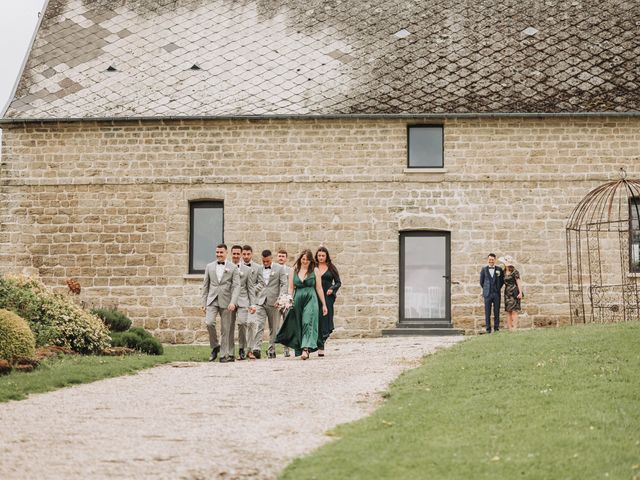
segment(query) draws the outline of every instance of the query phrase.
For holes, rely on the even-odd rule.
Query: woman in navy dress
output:
[[[327,308],[327,315],[321,315],[319,320],[318,343],[318,356],[324,356],[324,348],[327,340],[334,329],[334,304],[337,292],[341,285],[340,277],[338,271],[332,262],[328,250],[324,247],[319,247],[315,255],[315,260],[320,275]]]

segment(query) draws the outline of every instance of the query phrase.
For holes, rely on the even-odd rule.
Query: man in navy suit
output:
[[[495,265],[496,261],[496,254],[490,253],[487,258],[487,266],[483,267],[480,273],[480,284],[482,288],[482,294],[484,299],[485,315],[485,325],[487,333],[491,333],[491,325],[490,318],[492,305],[494,313],[494,325],[493,332],[499,331],[499,315],[501,296],[501,289],[504,284],[504,273],[502,269]]]

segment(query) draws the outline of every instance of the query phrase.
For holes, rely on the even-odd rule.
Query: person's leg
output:
[[[257,332],[257,328],[258,322],[257,317],[257,313],[248,313],[247,317],[246,334],[246,352],[247,358],[252,359],[256,358],[253,352],[254,345]]]
[[[500,294],[498,294],[493,298],[494,318],[494,331],[499,331],[500,325],[500,305],[501,301]]]
[[[488,298],[484,298],[485,316],[485,324],[486,332],[489,333],[491,332],[491,328],[490,317],[491,311],[492,299],[493,298],[489,297]]]
[[[513,330],[514,329],[515,331],[518,327],[518,311],[514,310],[512,313]]]
[[[267,315],[265,306],[258,306],[255,316],[256,322],[255,334],[253,338],[253,342],[252,351],[256,358],[260,358],[261,354],[261,350],[265,324],[267,319]]]
[[[290,350],[288,346],[284,346],[284,356],[286,357],[290,357]],[[284,322],[284,314],[280,314],[281,316],[280,321],[280,325],[282,326]]]
[[[247,333],[248,311],[248,307],[239,307],[236,314],[236,321],[238,328],[239,358],[238,356],[238,360],[243,360],[246,358],[247,348]]]
[[[228,311],[226,308],[221,310],[221,336],[220,340],[221,346],[221,360],[234,361],[236,356],[234,354],[235,350],[234,335],[233,312]]]
[[[270,358],[275,358],[276,355],[275,350],[275,341],[280,325],[280,313],[278,309],[274,307],[268,306],[266,308],[269,326],[269,348],[268,350]]]
[[[218,306],[209,306],[206,308],[205,321],[209,337],[210,347],[212,350],[211,355],[209,360],[212,361],[216,358],[220,349],[220,343],[217,335],[215,321],[218,311]]]

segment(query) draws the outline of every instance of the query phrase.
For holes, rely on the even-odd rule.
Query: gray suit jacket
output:
[[[227,261],[224,266],[225,270],[219,283],[216,273],[217,260],[206,265],[204,280],[202,287],[202,304],[205,308],[210,305],[217,299],[219,308],[227,308],[230,303],[237,304],[240,291],[240,277],[237,267],[231,262]]]
[[[256,288],[255,279],[255,272],[252,268],[248,267],[241,263],[238,270],[239,274],[240,291],[237,306],[240,307],[247,307],[255,305],[255,292]]]
[[[263,304],[273,305],[277,300],[280,295],[288,292],[288,278],[284,268],[280,265],[276,263],[272,263],[271,268],[271,273],[269,277],[268,283],[265,284],[263,275],[264,267],[261,265],[257,272],[257,290],[256,294],[257,298],[256,305],[265,305]]]

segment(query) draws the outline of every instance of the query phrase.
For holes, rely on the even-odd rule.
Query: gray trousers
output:
[[[275,345],[275,339],[280,326],[281,312],[275,307],[265,304],[257,307],[256,315],[257,317],[257,327],[254,338],[254,350],[260,350],[264,333],[265,325],[268,321],[270,335],[269,336],[269,349]]]
[[[209,335],[210,345],[212,349],[220,346],[220,357],[222,357],[234,355],[235,344],[234,343],[234,318],[233,313],[226,308],[222,308],[216,305],[211,305],[206,308],[205,321]],[[215,323],[217,315],[220,315],[220,342],[218,340]]]
[[[249,327],[249,312],[247,307],[240,307],[234,312],[234,316],[238,329],[238,338],[239,348],[244,350],[246,352],[248,351],[247,338],[251,338],[247,335]]]

